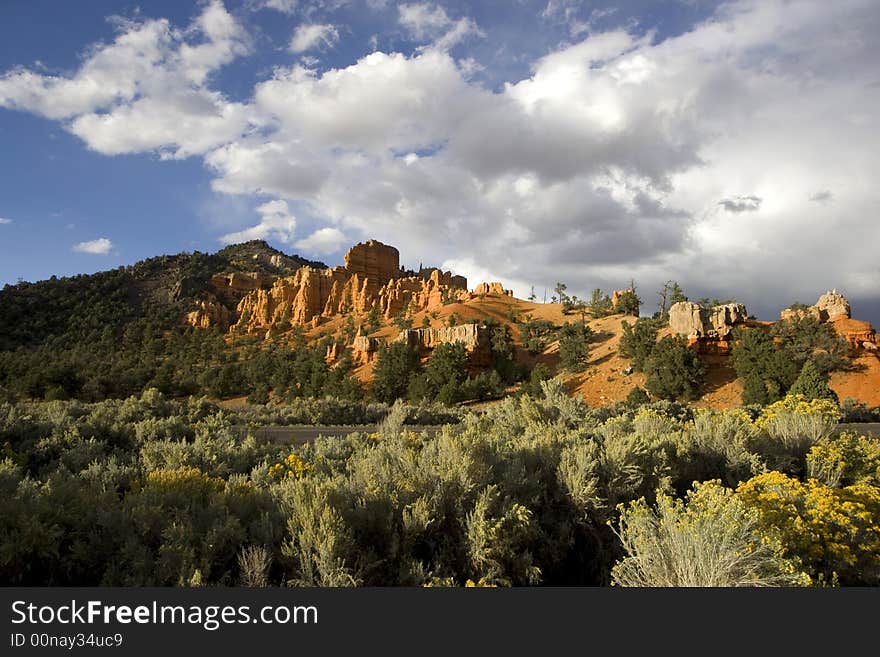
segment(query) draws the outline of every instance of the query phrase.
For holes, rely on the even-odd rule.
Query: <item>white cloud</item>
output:
[[[337,252],[348,243],[348,239],[338,228],[326,227],[317,230],[307,237],[295,243],[295,247],[310,254],[321,255],[327,255]]]
[[[246,32],[226,10],[222,2],[214,0],[207,4],[186,31],[175,29],[164,19],[141,22],[118,21],[121,32],[112,43],[95,45],[77,71],[69,77],[45,75],[24,69],[13,70],[0,77],[0,107],[26,110],[53,119],[68,120],[66,127],[93,149],[108,155],[156,150],[168,157],[184,157],[205,152],[240,135],[247,130],[252,117],[244,104],[227,102],[221,94],[205,87],[212,72],[250,51]]]
[[[734,0],[721,6],[713,17],[674,38],[590,29],[582,40],[549,49],[526,76],[491,90],[470,79],[477,63],[448,55],[450,45],[472,32],[434,3],[406,3],[397,10],[400,25],[423,46],[413,54],[373,52],[347,66],[319,72],[300,66],[279,69],[255,86],[252,100],[237,106],[209,87],[210,75],[191,58],[185,65],[179,51],[186,38],[163,21],[139,24],[109,46],[93,50],[70,79],[14,71],[0,79],[0,103],[62,119],[93,147],[108,153],[159,150],[173,156],[202,152],[219,193],[269,196],[301,205],[328,230],[392,242],[407,259],[451,263],[517,285],[551,286],[560,279],[581,297],[595,287],[620,288],[634,276],[648,305],[664,280],[677,278],[691,297],[735,295],[761,316],[835,286],[854,296],[876,297],[876,224],[871,219],[880,199],[874,176],[880,144],[880,116],[867,110],[880,105],[876,60],[880,60],[880,12],[871,0],[820,1]],[[263,207],[259,224],[224,237],[224,241],[268,237],[294,245],[295,220],[285,206]],[[564,18],[574,2],[554,2],[547,6],[550,19]],[[215,39],[245,43],[225,35],[220,20]],[[124,74],[101,59],[126,62]],[[236,54],[229,48],[216,52],[216,61]]]
[[[433,40],[431,47],[441,50],[448,50],[469,37],[486,37],[485,33],[471,18],[462,18],[455,21],[451,20],[443,7],[432,3],[424,2],[420,3],[402,4],[398,7],[398,21],[410,34],[415,40]]]
[[[256,7],[259,8],[272,9],[279,12],[287,14],[292,14],[296,11],[298,4],[298,0],[262,0],[257,3]]]
[[[219,239],[222,243],[231,244],[254,240],[260,240],[271,239],[282,243],[293,244],[296,227],[296,218],[290,213],[288,203],[282,200],[275,200],[263,204],[256,209],[257,213],[261,216],[261,220],[258,224],[240,231],[225,234]]]
[[[330,24],[301,24],[296,29],[288,47],[289,51],[295,53],[302,53],[317,47],[331,47],[337,43],[339,39],[339,34],[337,28]]]
[[[401,4],[398,8],[400,24],[409,30],[416,39],[423,39],[434,35],[444,28],[448,26],[451,22],[444,8],[435,4],[425,2],[423,3]]]
[[[13,223],[11,219],[0,217],[0,225],[5,225]]]
[[[75,244],[71,249],[76,252],[89,254],[104,255],[108,254],[113,247],[111,240],[102,237],[91,241],[85,241]]]

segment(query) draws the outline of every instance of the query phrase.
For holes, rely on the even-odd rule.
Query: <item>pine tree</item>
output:
[[[766,385],[758,373],[753,371],[746,376],[742,393],[742,403],[745,405],[756,404],[765,405],[769,403],[769,397]]]
[[[810,399],[827,399],[839,404],[838,395],[828,386],[827,376],[820,373],[812,360],[807,360],[802,369],[797,379],[790,389],[788,394],[801,394]]]

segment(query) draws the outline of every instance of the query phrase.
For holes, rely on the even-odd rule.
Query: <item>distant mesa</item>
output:
[[[475,287],[473,291],[473,296],[494,295],[513,297],[513,291],[504,288],[502,282],[482,282]]]

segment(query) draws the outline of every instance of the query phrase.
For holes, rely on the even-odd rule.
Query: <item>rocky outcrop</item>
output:
[[[370,240],[363,243],[359,243],[352,247],[344,256],[344,270],[350,274],[359,276],[364,280],[368,281],[368,285],[377,290],[383,286],[392,279],[400,276],[399,252],[395,247],[384,244],[375,240]]]
[[[251,273],[233,272],[211,276],[209,284],[209,291],[200,299],[195,302],[195,309],[187,314],[186,319],[187,323],[198,328],[218,327],[226,331],[236,320],[236,314],[233,310],[243,297],[256,290],[268,289],[278,277],[257,272]]]
[[[513,291],[505,289],[501,282],[482,282],[475,287],[473,291],[474,296],[486,295],[513,296]]]
[[[481,367],[485,367],[491,364],[491,330],[485,326],[473,323],[450,327],[413,329],[401,331],[394,341],[405,343],[421,352],[431,351],[440,344],[447,343],[461,342],[467,351],[471,365]]]
[[[352,354],[355,364],[360,365],[366,364],[374,361],[377,357],[381,342],[378,338],[362,335],[360,332],[354,339],[352,346]]]
[[[217,327],[225,331],[230,327],[233,319],[233,313],[223,304],[216,300],[207,299],[197,302],[197,309],[187,314],[186,319],[187,323],[197,328],[206,329],[213,327]]]
[[[820,322],[829,324],[837,334],[845,340],[853,353],[863,350],[873,353],[877,353],[878,349],[875,329],[869,322],[852,319],[849,301],[835,289],[822,294],[815,305],[806,307],[802,306],[788,308],[781,311],[780,317],[782,321],[791,321],[807,317],[813,317]]]
[[[831,322],[831,325],[836,333],[846,341],[852,351],[858,351],[862,349],[873,352],[877,352],[876,335],[874,327],[868,321],[855,320],[848,317],[841,316]]]
[[[842,318],[846,319],[851,318],[851,309],[848,300],[835,289],[822,294],[814,306],[804,307],[793,307],[784,309],[780,314],[780,320],[788,321],[811,316],[821,322],[834,321]]]
[[[817,302],[814,306],[819,312],[821,321],[834,321],[840,318],[851,318],[851,310],[849,302],[843,295],[839,294],[835,289],[820,296]]]
[[[747,318],[747,312],[744,304],[732,303],[706,308],[696,303],[683,301],[672,305],[669,311],[669,325],[671,330],[680,335],[686,336],[691,339],[698,338],[707,338],[715,340],[724,340],[729,336],[736,325],[744,323]]]
[[[390,319],[408,308],[412,312],[435,310],[448,302],[468,299],[466,278],[436,269],[422,270],[419,274],[402,272],[399,267],[399,257],[397,249],[372,240],[352,247],[345,257],[345,266],[326,269],[303,267],[292,276],[276,280],[268,287],[261,285],[244,295],[238,304],[235,330],[241,332],[262,331],[280,323],[288,322],[292,325],[306,325],[341,314],[353,313],[359,315],[367,314],[375,307],[385,319]]]

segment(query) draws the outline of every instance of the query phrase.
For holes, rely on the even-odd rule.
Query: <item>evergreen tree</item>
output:
[[[742,395],[742,403],[745,405],[757,404],[762,406],[769,403],[769,398],[767,388],[765,383],[758,373],[753,371],[748,374],[745,379]]]
[[[611,298],[599,288],[593,290],[590,301],[587,304],[590,314],[595,318],[600,318],[611,314],[612,308]]]
[[[396,342],[380,349],[374,372],[374,379],[372,385],[372,395],[376,400],[391,403],[406,396],[411,377],[419,371],[420,363],[418,352],[405,343]]]
[[[837,394],[829,387],[827,376],[820,372],[812,360],[807,360],[802,369],[797,379],[790,389],[788,394],[802,394],[808,399],[826,399],[839,404],[839,400]]]
[[[687,340],[679,336],[667,336],[657,343],[646,363],[645,368],[647,374],[646,388],[653,396],[665,399],[697,399],[705,369],[697,353],[687,345]]]
[[[589,353],[589,343],[593,336],[593,331],[583,321],[573,323],[566,323],[560,328],[559,349],[560,363],[564,368],[575,371],[584,365]]]
[[[621,357],[632,359],[632,366],[634,371],[639,372],[644,371],[646,363],[656,345],[657,334],[660,324],[658,320],[646,318],[640,318],[632,326],[626,321],[621,322],[623,331],[619,346],[619,353]]]
[[[778,348],[769,334],[759,329],[738,330],[736,337],[738,342],[731,353],[731,361],[739,377],[745,382],[751,377],[763,383],[767,392],[767,403],[771,403],[783,397],[797,378],[798,366],[786,352]],[[752,380],[749,394],[760,395],[757,384]],[[750,397],[751,401],[743,399],[744,403],[762,403]]]

